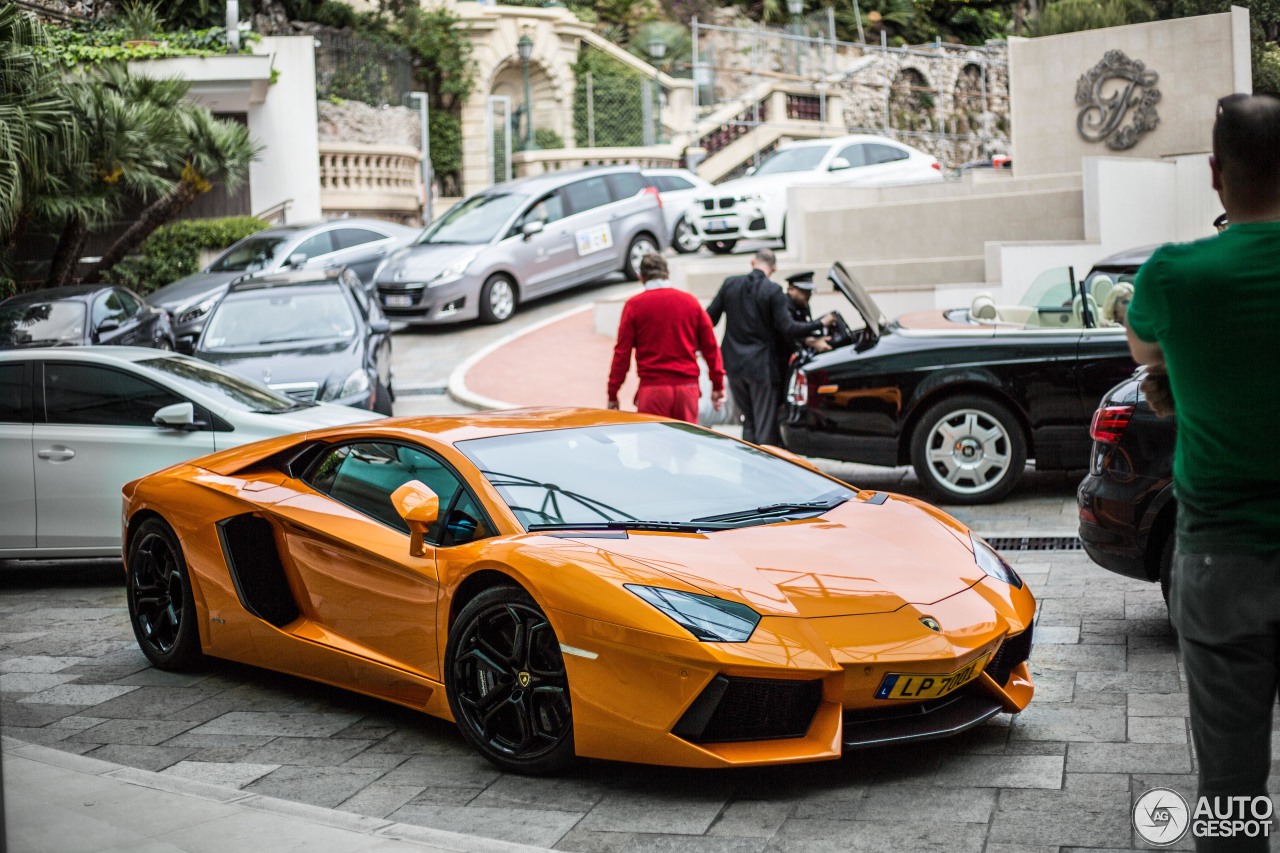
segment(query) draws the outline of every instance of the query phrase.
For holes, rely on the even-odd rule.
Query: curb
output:
[[[398,822],[261,795],[237,789],[124,766],[3,736],[0,741],[6,754],[90,776],[107,778],[114,783],[134,785],[177,795],[296,819],[380,839],[417,843],[456,853],[542,853],[543,848]]]
[[[468,357],[451,372],[447,385],[448,396],[460,404],[481,410],[499,410],[519,408],[516,404],[487,397],[471,390],[466,383],[466,373],[482,360],[494,352],[520,338],[575,315],[590,310],[594,310],[594,302],[571,309],[540,321],[506,335],[488,344]]]

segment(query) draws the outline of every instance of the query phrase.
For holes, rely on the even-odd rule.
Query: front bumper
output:
[[[765,616],[748,643],[700,643],[626,628],[559,611],[548,613],[566,649],[565,664],[573,690],[575,742],[578,755],[633,762],[694,767],[769,765],[839,758],[845,749],[942,737],[975,726],[996,713],[1022,711],[1034,690],[1027,662],[1035,600],[1023,589],[1012,596],[994,586],[999,581],[984,581],[969,589],[926,607],[907,606],[891,613],[811,619]],[[964,687],[933,702],[874,698],[888,673],[927,674],[952,672],[989,653],[986,669]],[[940,633],[922,632],[918,612],[926,611],[948,629]]]
[[[780,236],[776,227],[769,223],[763,205],[756,202],[736,202],[729,208],[718,207],[724,200],[719,200],[716,207],[709,210],[701,203],[692,208],[690,220],[698,236],[705,241],[748,239],[772,239]]]
[[[1080,540],[1090,559],[1105,569],[1124,576],[1150,581],[1155,580],[1150,571],[1146,552],[1149,536],[1149,524],[1144,524],[1140,504],[1142,495],[1149,491],[1151,478],[1134,478],[1125,484],[1103,475],[1090,474],[1083,479],[1077,491]]]
[[[433,287],[421,282],[379,282],[376,287],[378,301],[387,318],[419,324],[446,324],[477,318],[479,295],[483,282],[472,276],[466,276],[450,284]]]

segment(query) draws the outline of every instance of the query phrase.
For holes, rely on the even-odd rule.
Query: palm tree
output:
[[[83,149],[83,143],[58,74],[40,60],[36,50],[46,42],[44,29],[34,17],[11,4],[2,4],[0,8],[0,150],[5,153],[0,158],[0,247],[4,247],[6,259],[22,224],[24,207],[34,188],[47,180],[51,165],[64,160],[73,160]]]
[[[175,111],[189,85],[179,80],[154,80],[144,77],[131,78],[124,66],[106,66],[95,75],[81,75],[68,86],[80,128],[88,141],[87,155],[65,174],[65,190],[58,199],[62,215],[52,221],[61,223],[61,233],[50,264],[46,286],[55,287],[69,282],[89,232],[117,213],[126,198],[151,199],[171,190],[170,166],[183,150],[184,137]]]
[[[171,189],[146,207],[131,226],[121,235],[86,274],[84,281],[97,282],[102,275],[135,249],[160,226],[171,220],[191,205],[217,182],[221,182],[228,192],[234,192],[247,175],[250,163],[258,157],[261,147],[252,141],[246,127],[236,122],[217,119],[203,106],[187,104],[176,113],[181,122],[184,139],[183,154],[178,179]]]

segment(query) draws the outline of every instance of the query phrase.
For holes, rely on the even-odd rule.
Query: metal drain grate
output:
[[[1084,549],[1081,540],[1075,536],[1035,536],[1031,537],[987,537],[988,543],[998,551],[1076,551]]]
[[[447,394],[447,386],[432,386],[428,387],[396,388],[396,397],[443,396]]]

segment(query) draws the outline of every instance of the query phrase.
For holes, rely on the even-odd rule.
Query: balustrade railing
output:
[[[408,214],[421,213],[422,191],[420,174],[421,158],[418,149],[408,146],[329,142],[321,142],[319,147],[321,204],[326,216],[345,212],[379,214],[401,218],[411,218]]]

